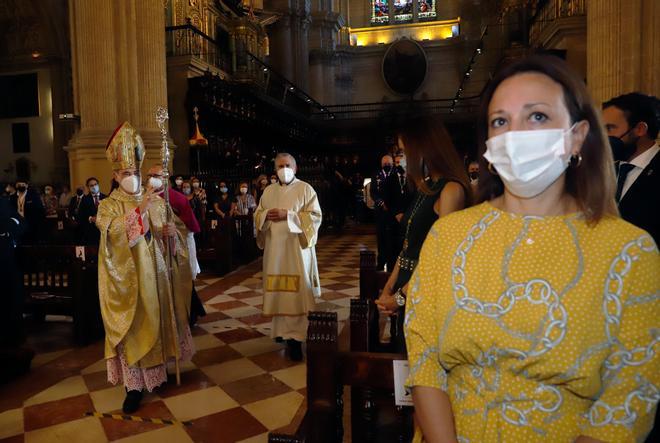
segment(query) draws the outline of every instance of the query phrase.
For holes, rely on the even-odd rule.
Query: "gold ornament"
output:
[[[115,130],[106,147],[106,157],[112,164],[113,169],[117,170],[135,168],[140,168],[145,156],[145,149],[143,141],[136,129],[131,126],[129,122],[124,122]]]

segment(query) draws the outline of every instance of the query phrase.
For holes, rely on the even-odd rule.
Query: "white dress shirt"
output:
[[[626,193],[641,174],[642,172],[649,164],[660,150],[660,147],[657,142],[643,153],[633,159],[629,163],[636,167],[630,171],[627,176],[621,194],[621,199],[623,199]]]

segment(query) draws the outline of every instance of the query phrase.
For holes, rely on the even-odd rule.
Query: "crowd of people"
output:
[[[38,241],[40,223],[62,211],[78,227],[80,241],[100,244],[99,287],[105,327],[109,381],[126,385],[125,413],[138,409],[143,393],[166,381],[166,361],[190,358],[193,350],[187,313],[171,307],[175,291],[190,307],[197,296],[190,284],[198,269],[191,244],[205,242],[201,227],[211,224],[227,226],[264,249],[263,277],[264,315],[273,316],[273,338],[286,340],[292,360],[301,360],[307,315],[321,291],[314,247],[321,224],[321,200],[328,209],[324,221],[341,227],[348,212],[373,208],[377,225],[378,267],[391,273],[376,303],[382,315],[390,315],[394,350],[408,354],[410,373],[406,383],[412,390],[417,427],[414,441],[499,441],[505,428],[507,439],[525,441],[642,441],[652,429],[660,395],[659,319],[660,315],[659,195],[660,149],[656,141],[660,127],[660,104],[656,98],[635,92],[611,99],[597,110],[581,80],[559,59],[537,55],[502,68],[485,90],[478,122],[481,136],[478,161],[461,159],[446,128],[436,117],[417,117],[397,134],[396,145],[380,159],[380,169],[368,180],[363,179],[359,157],[336,159],[317,184],[298,181],[296,159],[287,153],[276,156],[274,173],[251,180],[204,182],[195,176],[174,175],[169,197],[178,225],[163,214],[163,178],[162,168],[151,167],[143,187],[139,170],[145,153],[138,133],[127,124],[120,128],[127,137],[111,139],[108,150],[117,190],[106,197],[93,176],[72,195],[49,184],[41,195],[24,180],[6,186],[7,204],[25,224],[25,240]],[[121,317],[133,307],[112,300],[136,301],[136,296],[160,301],[138,309],[165,309],[173,323],[128,330]],[[166,276],[157,262],[169,253],[181,269]],[[116,280],[118,276],[137,276],[139,271],[153,277],[144,286]],[[143,344],[157,336],[157,347]]]

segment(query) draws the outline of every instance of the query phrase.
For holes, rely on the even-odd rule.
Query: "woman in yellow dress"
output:
[[[412,386],[417,424],[416,441],[439,442],[549,441],[554,442],[643,441],[650,430],[660,394],[660,255],[650,235],[619,218],[614,200],[615,180],[611,153],[598,114],[581,80],[559,59],[537,56],[507,66],[494,78],[486,92],[479,123],[483,129],[483,155],[486,161],[480,181],[489,201],[437,220],[426,239],[407,300],[405,326],[410,368],[408,385]]]

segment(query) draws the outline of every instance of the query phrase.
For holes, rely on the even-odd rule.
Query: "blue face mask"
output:
[[[220,190],[221,194],[222,192],[223,194],[228,192],[228,188],[226,187],[221,187]]]

